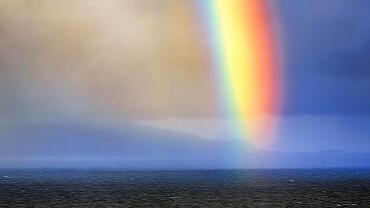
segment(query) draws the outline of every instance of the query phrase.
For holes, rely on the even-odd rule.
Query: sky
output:
[[[161,151],[151,153],[158,156],[170,154],[164,150],[168,144],[196,148],[199,142],[210,148],[235,139],[231,127],[235,122],[220,113],[219,91],[215,89],[213,71],[209,53],[209,45],[198,1],[178,0],[174,1],[160,0],[90,1],[86,0],[72,1],[8,1],[0,1],[0,151],[0,158],[37,156],[51,145],[55,145],[55,150],[44,152],[46,156],[55,155],[66,157],[73,155],[67,153],[84,149],[85,154],[99,157],[118,150],[108,145],[102,152],[89,145],[97,141],[90,138],[105,139],[111,137],[126,143],[122,151],[139,148],[145,153],[147,144],[156,144]],[[370,64],[369,60],[370,48],[370,2],[365,0],[352,1],[348,0],[301,0],[268,1],[273,27],[272,37],[276,40],[279,60],[279,112],[267,115],[276,124],[268,143],[254,143],[247,138],[245,143],[261,150],[285,152],[310,152],[332,150],[352,152],[370,152]],[[146,137],[142,142],[127,142],[129,137]],[[206,156],[218,155],[214,150],[207,150]],[[192,157],[194,153],[184,150],[184,156]],[[23,147],[27,142],[36,144],[27,148]],[[237,152],[235,146],[231,145],[230,152]]]

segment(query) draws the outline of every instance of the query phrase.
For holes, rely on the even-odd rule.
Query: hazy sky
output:
[[[18,1],[0,1],[0,145],[5,145],[9,129],[16,131],[26,125],[38,125],[47,127],[48,123],[61,123],[70,125],[103,126],[112,129],[126,128],[127,123],[140,125],[144,129],[148,126],[196,136],[199,140],[229,140],[229,122],[218,113],[217,95],[213,83],[213,74],[206,49],[206,41],[196,1],[182,0],[150,0],[100,1],[96,0],[64,1]],[[370,23],[370,2],[366,0],[351,1],[347,0],[282,0],[271,2],[281,60],[281,74],[282,92],[281,115],[269,115],[277,120],[277,131],[270,145],[261,148],[284,151],[308,151],[336,149],[365,153],[370,147]]]

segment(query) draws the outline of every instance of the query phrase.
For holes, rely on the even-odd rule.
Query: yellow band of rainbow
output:
[[[274,35],[272,31],[272,21],[269,12],[267,3],[263,0],[202,0],[201,3],[204,16],[212,47],[213,64],[217,79],[217,87],[221,95],[221,101],[228,117],[236,123],[235,131],[240,132],[235,134],[246,138],[253,143],[259,143],[272,129],[272,123],[271,115],[277,112],[279,94],[277,54],[274,41]]]

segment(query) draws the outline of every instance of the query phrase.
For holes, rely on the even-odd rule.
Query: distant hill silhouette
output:
[[[8,130],[7,133],[2,133],[0,139],[0,167],[100,167],[142,169],[148,168],[161,169],[178,169],[239,168],[268,168],[339,167],[370,167],[370,153],[348,153],[338,150],[332,150],[316,152],[274,152],[262,150],[257,150],[244,142],[236,141],[222,141],[208,140],[187,134],[134,125],[125,125],[119,130],[111,128],[83,125],[59,124],[27,125]]]

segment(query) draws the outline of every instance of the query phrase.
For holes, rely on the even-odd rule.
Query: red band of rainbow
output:
[[[270,114],[275,114],[278,109],[278,102],[279,94],[277,52],[275,46],[275,42],[274,35],[272,31],[272,20],[269,12],[267,3],[263,0],[202,0],[201,3],[203,12],[206,22],[207,30],[210,35],[213,64],[216,75],[217,84],[226,115],[236,123],[237,133],[233,133],[253,143],[259,143],[268,134],[272,131],[273,121]]]

